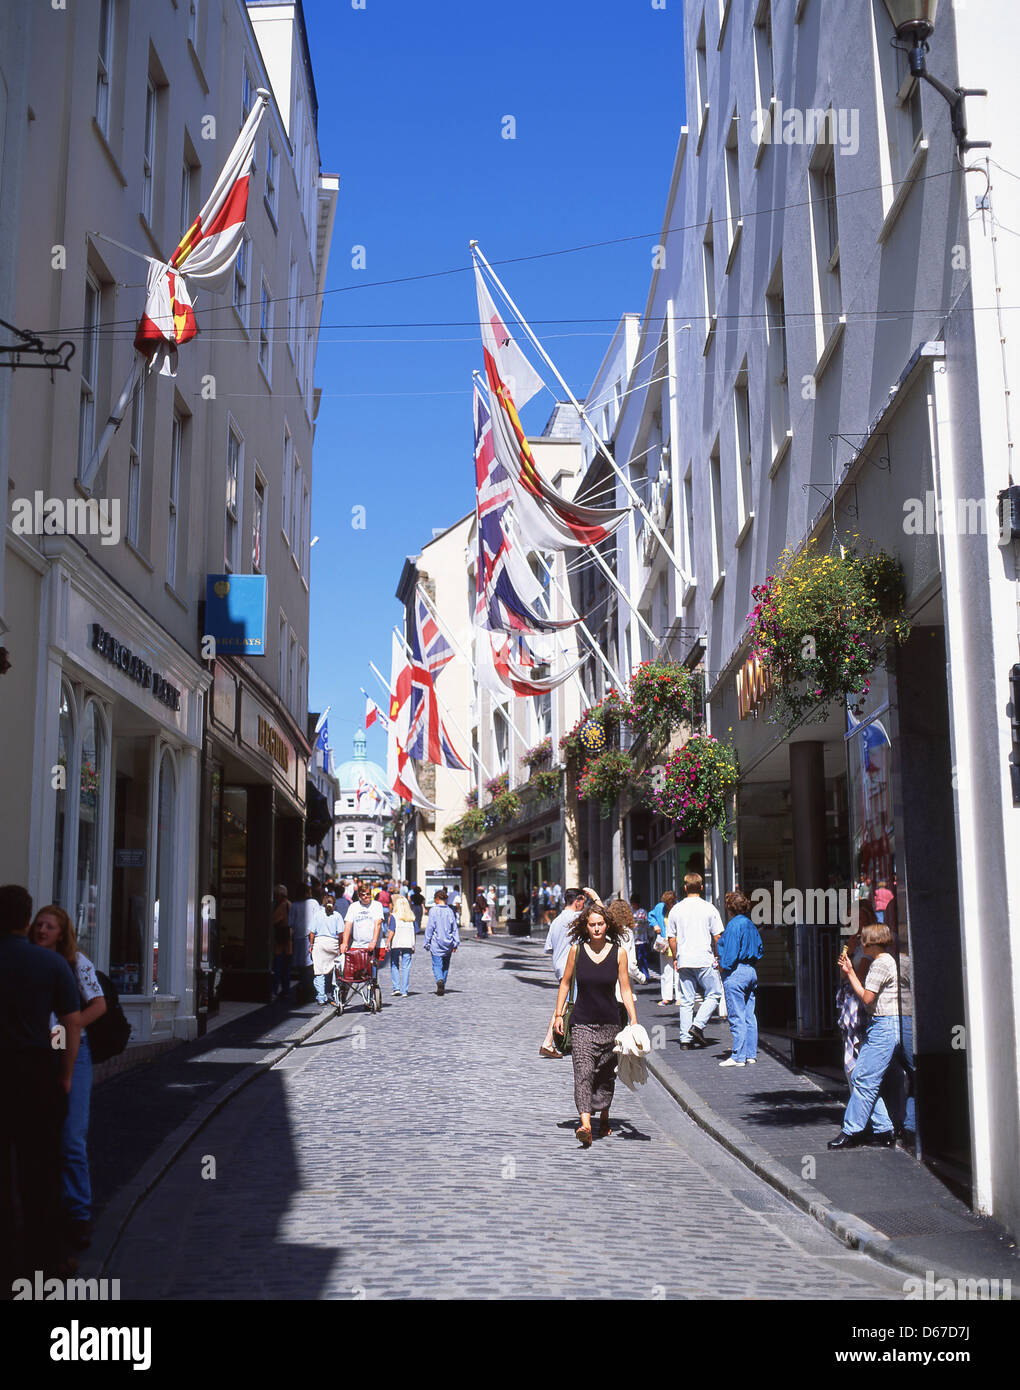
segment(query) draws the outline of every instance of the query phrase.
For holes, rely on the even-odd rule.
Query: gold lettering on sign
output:
[[[738,710],[741,721],[756,715],[761,705],[771,696],[773,685],[771,669],[756,655],[746,661],[736,675]]]
[[[268,753],[278,764],[286,774],[289,770],[289,748],[271,724],[261,716],[257,716],[258,725],[257,738],[258,746]]]

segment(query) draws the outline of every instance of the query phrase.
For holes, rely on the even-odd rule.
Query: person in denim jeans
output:
[[[56,904],[39,909],[30,929],[30,939],[34,944],[57,952],[67,961],[75,975],[81,999],[81,1040],[74,1066],[61,1138],[62,1160],[61,1204],[71,1243],[81,1250],[90,1244],[91,1190],[87,1148],[93,1069],[86,1028],[106,1012],[106,1001],[93,965],[77,947],[73,924],[67,912]]]
[[[684,877],[685,899],[674,906],[667,917],[666,932],[676,972],[681,1029],[680,1047],[685,1050],[708,1046],[703,1030],[715,1012],[722,998],[722,984],[717,967],[715,946],[723,931],[722,919],[715,907],[702,898],[703,880],[699,873],[690,872]],[[704,1002],[694,1018],[695,991],[700,991]]]
[[[897,958],[887,949],[892,941],[891,931],[886,924],[865,925],[861,931],[861,944],[870,963],[864,983],[860,981],[848,956],[844,952],[839,961],[839,967],[848,984],[871,1015],[865,1039],[851,1077],[851,1095],[845,1112],[841,1131],[826,1147],[835,1150],[856,1147],[867,1142],[880,1147],[894,1147],[895,1134],[889,1113],[879,1094],[882,1080],[900,1039],[902,1025],[911,1021],[900,1017],[901,991]],[[903,1029],[904,1044],[909,1056],[912,1050],[908,1045],[908,1029]],[[865,1131],[870,1119],[874,1135],[869,1141]]]
[[[748,914],[751,907],[750,900],[738,889],[725,894],[725,904],[729,919],[721,937],[716,944],[733,1044],[731,1056],[718,1064],[724,1067],[737,1067],[756,1062],[758,1031],[755,1009],[757,978],[756,962],[763,956],[763,945],[759,932]]]
[[[452,910],[448,907],[446,890],[441,888],[435,891],[434,904],[428,915],[424,944],[424,948],[431,955],[437,995],[444,995],[453,953],[458,949],[460,943],[457,922]]]
[[[407,998],[411,963],[414,952],[415,918],[413,909],[405,896],[394,895],[387,939],[389,951],[392,993]]]

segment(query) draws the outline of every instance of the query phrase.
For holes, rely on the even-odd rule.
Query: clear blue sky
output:
[[[578,396],[586,392],[621,313],[643,310],[678,134],[685,116],[681,0],[653,10],[650,0],[518,0],[510,7],[451,0],[368,0],[362,11],[345,0],[303,0],[319,104],[318,136],[323,170],[340,175],[340,189],[327,284],[325,303],[315,377],[322,394],[315,447],[311,577],[310,708],[332,707],[328,727],[338,762],[348,756],[355,727],[364,721],[361,688],[384,701],[368,661],[389,675],[391,625],[401,616],[394,594],[404,558],[473,507],[471,370],[481,366],[473,278],[468,271],[407,284],[372,286],[370,282],[468,266],[471,237],[491,262],[644,232],[643,240],[503,267],[498,271]],[[541,432],[554,397],[541,392],[523,413],[528,432]],[[369,755],[385,765],[385,736],[369,732]],[[352,269],[352,247],[365,246],[366,268]],[[351,529],[354,506],[366,508],[365,530]],[[502,120],[515,117],[516,139],[501,138]]]

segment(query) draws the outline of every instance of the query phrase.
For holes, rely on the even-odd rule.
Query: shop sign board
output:
[[[206,587],[205,634],[215,638],[217,652],[248,656],[266,656],[266,620],[268,596],[268,578],[264,575],[232,574],[208,574]]]
[[[241,708],[241,740],[243,744],[270,759],[279,778],[292,791],[296,790],[298,760],[294,746],[281,731],[265,707],[253,697],[247,689],[242,689]]]

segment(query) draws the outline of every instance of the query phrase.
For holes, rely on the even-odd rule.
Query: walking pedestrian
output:
[[[410,969],[415,948],[414,913],[406,896],[395,894],[392,905],[392,926],[387,936],[390,964],[392,992],[394,996],[408,997]]]
[[[676,903],[676,893],[671,889],[667,889],[658,903],[648,913],[649,927],[656,929],[657,935],[653,944],[659,958],[660,974],[660,995],[659,1006],[671,1005],[678,1002],[675,971],[672,961],[672,953],[666,934],[666,918]]]
[[[680,1045],[684,1050],[709,1045],[702,1031],[714,1013],[722,997],[722,985],[716,963],[715,944],[723,930],[722,920],[716,908],[702,898],[703,880],[700,874],[691,871],[684,878],[685,898],[671,909],[667,918],[666,933],[677,975],[681,1029]],[[704,1001],[694,1019],[695,990],[700,990]]]
[[[0,1261],[4,1280],[22,1270],[64,1275],[75,1272],[75,1263],[62,1258],[60,1232],[61,1138],[81,1037],[81,1000],[75,976],[67,962],[56,951],[47,951],[27,940],[32,917],[32,898],[20,884],[0,886]],[[16,1188],[22,1216],[23,1242],[20,1261],[14,1249],[14,1192]],[[63,1047],[52,1047],[51,1016],[55,1016],[63,1030]]]
[[[289,919],[292,941],[292,964],[296,986],[296,1001],[299,1005],[308,1002],[312,995],[313,974],[309,942],[309,936],[319,912],[319,906],[313,894],[311,886],[306,883],[299,888],[291,905]]]
[[[550,923],[544,945],[544,953],[552,955],[552,965],[558,983],[562,979],[571,945],[568,935],[569,928],[580,915],[587,903],[587,899],[583,890],[579,888],[569,888],[566,895],[566,906]],[[539,1050],[540,1057],[559,1058],[564,1055],[556,1046],[553,1030],[555,1015],[550,1021],[546,1036]]]
[[[631,895],[630,902],[634,920],[634,938],[637,964],[640,971],[647,980],[649,973],[649,954],[650,936],[648,914],[641,906],[639,896]]]
[[[487,933],[488,911],[487,898],[482,888],[478,888],[472,911],[472,921],[476,934],[476,940],[483,940]]]
[[[412,884],[409,899],[415,918],[415,932],[419,933],[422,929],[421,925],[425,906],[425,899],[417,883]]]
[[[756,1015],[757,961],[761,959],[764,950],[761,936],[749,915],[751,902],[738,888],[725,894],[725,905],[728,916],[727,924],[717,943],[717,950],[732,1041],[731,1056],[718,1064],[724,1068],[756,1063],[758,1034]]]
[[[273,980],[273,998],[279,996],[285,999],[289,996],[292,955],[292,933],[289,923],[289,917],[291,906],[286,885],[277,884],[274,891],[272,922],[273,956],[272,960]]]
[[[67,911],[53,903],[37,912],[28,937],[34,944],[55,952],[65,960],[75,974],[80,1000],[81,1037],[68,1096],[68,1107],[61,1134],[62,1171],[61,1188],[61,1206],[69,1242],[74,1248],[83,1249],[89,1245],[91,1236],[91,1187],[87,1149],[93,1069],[87,1031],[89,1025],[106,1013],[106,1001],[93,964],[77,947],[73,925]]]
[[[460,942],[456,918],[446,902],[446,890],[441,888],[436,890],[434,897],[434,905],[429,913],[426,926],[424,947],[431,955],[437,995],[444,996],[453,954],[458,949]]]
[[[571,1043],[574,1078],[574,1098],[580,1121],[576,1134],[579,1144],[587,1149],[592,1143],[592,1113],[600,1112],[599,1138],[611,1136],[610,1110],[615,1088],[616,1060],[614,1044],[620,1025],[617,985],[630,1023],[636,1026],[637,1018],[620,928],[612,922],[601,904],[590,903],[570,926],[568,934],[572,943],[557,998],[553,1033],[563,1036],[563,1013],[570,985],[576,980],[576,996],[571,1017]]]
[[[331,1002],[330,998],[339,952],[339,938],[344,926],[344,918],[336,912],[333,896],[328,895],[324,898],[322,915],[317,919],[315,930],[310,933],[310,941],[316,1003],[326,1006]]]
[[[538,925],[541,919],[541,906],[539,900],[539,891],[537,886],[532,889],[528,907],[529,917],[532,926]]]
[[[861,944],[870,964],[862,984],[847,953],[840,955],[839,966],[847,982],[870,1015],[866,1035],[851,1076],[851,1093],[840,1132],[826,1147],[833,1150],[852,1148],[868,1142],[865,1130],[870,1119],[873,1132],[870,1142],[877,1147],[894,1147],[895,1141],[894,1128],[886,1106],[879,1093],[883,1077],[902,1035],[908,1058],[912,1060],[912,1029],[906,1025],[912,1022],[912,1002],[901,978],[897,956],[889,949],[893,939],[888,925],[878,923],[861,928]]]
[[[372,899],[370,886],[363,882],[358,885],[357,902],[352,905],[345,918],[341,950],[345,955],[349,948],[368,949],[374,954],[377,948],[383,925],[385,911],[380,903]]]

